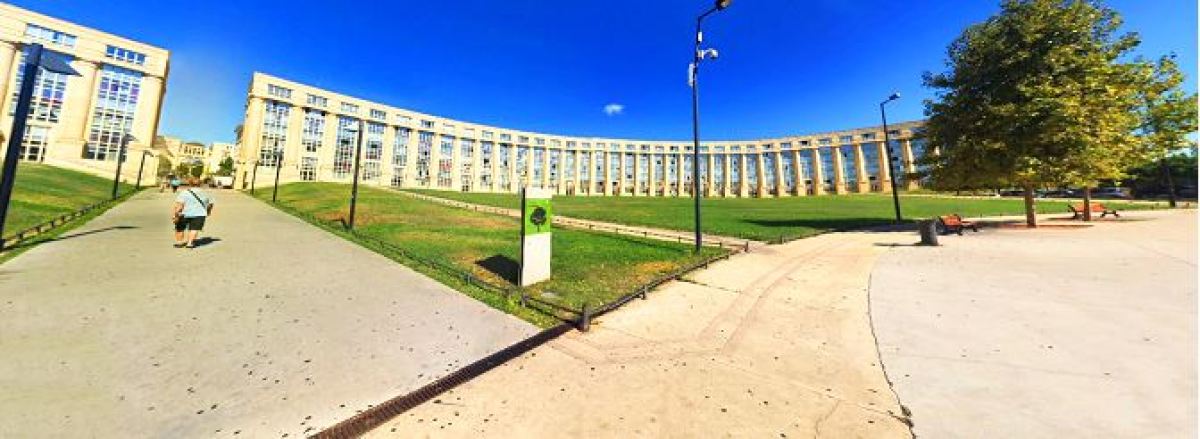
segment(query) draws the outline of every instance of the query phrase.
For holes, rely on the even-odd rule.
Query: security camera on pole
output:
[[[689,85],[692,91],[692,108],[693,130],[693,165],[692,192],[694,199],[695,238],[695,252],[700,252],[702,244],[701,219],[701,210],[700,203],[701,199],[700,182],[700,159],[698,93],[698,72],[700,63],[705,59],[715,59],[719,56],[717,50],[711,48],[707,49],[700,49],[703,38],[701,27],[703,19],[715,12],[726,9],[730,5],[732,0],[716,0],[714,6],[697,18],[695,44],[693,55],[693,60],[689,67]]]
[[[26,126],[38,77],[41,70],[73,76],[80,76],[60,54],[44,50],[41,44],[34,43],[26,46],[26,63],[21,73],[22,83],[16,101],[12,127],[5,152],[2,175],[0,175],[0,249],[4,248],[3,231],[14,184],[21,145],[24,138]]]

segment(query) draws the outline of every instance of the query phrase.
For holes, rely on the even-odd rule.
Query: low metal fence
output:
[[[91,204],[72,212],[62,214],[54,218],[25,229],[11,235],[0,240],[0,251],[5,251],[58,228],[66,224],[95,210],[107,207],[118,202],[122,201],[138,191],[134,190],[120,195],[115,199],[106,200]]]

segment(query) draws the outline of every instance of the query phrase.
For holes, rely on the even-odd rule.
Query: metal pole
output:
[[[118,152],[116,172],[115,171],[111,197],[114,201],[117,197],[120,178],[126,151],[128,142],[132,137],[127,133],[123,135]]]
[[[693,141],[693,185],[694,209],[695,243],[694,252],[700,253],[702,245],[701,218],[701,195],[698,189],[699,183],[699,152],[700,148],[699,137],[698,92],[698,72],[701,60],[700,50],[701,40],[701,28],[702,20],[708,13],[697,18],[695,45],[693,53],[694,63],[691,70]]]
[[[41,44],[32,44],[29,48],[26,66],[23,72],[23,82],[18,94],[12,127],[4,158],[3,173],[0,177],[0,250],[4,247],[3,232],[15,180],[15,175],[21,145],[25,132],[26,124],[29,113],[41,56],[43,50]]]
[[[140,190],[142,178],[143,168],[144,170],[145,159],[148,154],[148,151],[143,150],[143,152],[139,166],[137,178],[135,188]]]
[[[259,165],[260,160],[256,158],[254,161],[254,166],[252,170],[252,176],[251,180],[250,191],[251,195],[254,195],[255,193],[256,176]]]
[[[275,203],[276,202],[279,183],[280,171],[282,167],[283,151],[279,150],[275,150],[275,165],[276,169],[274,185],[272,197],[272,202]]]
[[[892,194],[894,203],[895,217],[895,222],[898,224],[903,221],[901,211],[898,193],[899,189],[896,179],[895,160],[890,142],[890,134],[886,117],[885,104],[891,100],[880,103],[881,116],[882,116],[884,132],[886,153],[888,161],[889,175],[892,188]]]
[[[363,137],[364,126],[361,120],[359,120],[354,160],[353,180],[348,225],[348,229],[353,229],[355,220],[356,207],[358,194],[359,172],[361,149]]]

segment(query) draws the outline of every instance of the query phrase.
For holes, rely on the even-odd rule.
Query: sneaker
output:
[[[182,248],[187,244],[183,243],[176,243],[172,245],[175,248]]]

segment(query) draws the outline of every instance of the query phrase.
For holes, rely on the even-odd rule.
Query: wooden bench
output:
[[[972,222],[964,220],[959,214],[952,214],[950,215],[940,216],[939,219],[944,234],[955,233],[962,236],[964,229],[970,229],[973,231],[978,232],[978,228],[976,224]]]
[[[1090,203],[1090,209],[1092,213],[1100,213],[1102,219],[1109,214],[1111,214],[1115,217],[1120,217],[1119,213],[1114,209],[1108,208],[1101,203],[1095,202]],[[1068,205],[1069,212],[1073,213],[1072,219],[1078,219],[1083,217],[1084,213],[1084,204],[1082,203],[1072,205]]]

